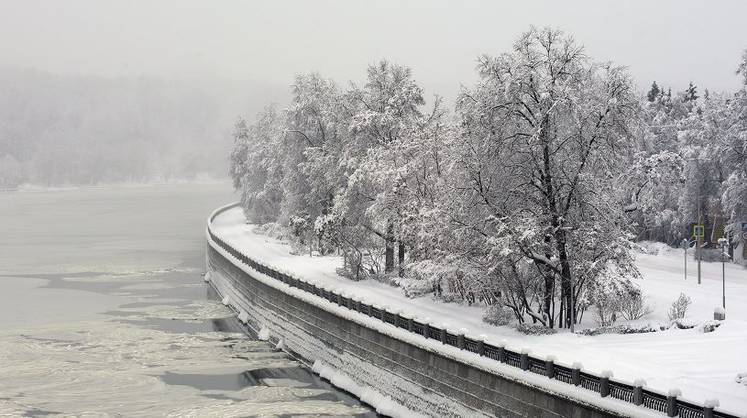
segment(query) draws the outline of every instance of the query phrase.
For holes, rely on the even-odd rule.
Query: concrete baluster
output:
[[[529,354],[531,350],[527,348],[522,348],[520,355],[521,355],[520,360],[520,368],[523,370],[529,370],[530,367],[529,362]]]
[[[639,406],[643,404],[643,389],[646,385],[645,380],[641,379],[636,379],[634,382],[634,396],[633,403]]]
[[[681,395],[681,391],[675,388],[669,390],[667,396],[667,410],[666,412],[668,417],[674,417],[678,415],[677,401],[677,397]]]
[[[465,348],[465,330],[461,329],[460,329],[457,334],[457,346],[460,350]]]
[[[485,356],[485,341],[486,337],[484,334],[480,334],[477,340],[477,354],[481,356]]]
[[[506,345],[506,341],[504,340],[502,341],[501,341],[498,347],[498,358],[500,362],[505,363],[506,363],[507,360],[505,347]]]
[[[551,355],[547,355],[549,356],[546,356],[545,365],[545,372],[547,377],[551,379],[555,379],[555,357]]]
[[[582,367],[581,363],[575,362],[572,366],[571,372],[571,376],[572,384],[578,386],[581,384],[581,379],[580,374]]]
[[[717,399],[706,399],[704,403],[703,414],[704,412],[704,418],[713,418],[714,416],[714,409],[720,405],[719,400]]]
[[[610,395],[610,388],[609,381],[613,374],[610,370],[606,370],[601,373],[600,380],[600,393],[601,397],[606,397]]]

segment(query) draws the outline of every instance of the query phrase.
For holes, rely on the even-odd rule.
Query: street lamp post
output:
[[[725,311],[725,262],[727,257],[729,257],[727,250],[728,242],[727,238],[719,238],[718,242],[721,248],[722,268],[722,307]]]
[[[684,250],[684,277],[686,281],[687,279],[687,251],[689,246],[689,242],[687,238],[683,238],[682,242],[682,246]]]
[[[697,266],[697,270],[698,284],[701,284],[701,264],[702,254],[701,235],[696,236],[696,248]]]

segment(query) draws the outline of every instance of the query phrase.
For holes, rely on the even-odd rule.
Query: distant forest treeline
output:
[[[114,78],[53,75],[34,71],[0,70],[0,188],[12,188],[23,183],[50,185],[134,182],[193,178],[198,175],[224,177],[227,169],[226,157],[232,141],[230,132],[225,129],[237,115],[262,108],[254,103],[285,99],[286,92],[268,85],[221,81],[201,82],[175,81],[144,77]]]

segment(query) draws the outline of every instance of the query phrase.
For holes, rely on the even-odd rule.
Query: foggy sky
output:
[[[0,67],[31,68],[54,73],[113,76],[149,75],[157,77],[246,79],[288,85],[296,73],[315,70],[340,82],[363,79],[366,65],[384,56],[413,68],[416,78],[431,92],[453,96],[460,83],[469,84],[475,80],[475,58],[482,53],[495,54],[509,50],[514,39],[531,25],[550,25],[571,32],[593,58],[628,65],[639,86],[648,86],[653,79],[678,91],[690,81],[713,90],[733,90],[739,85],[734,71],[747,42],[747,1],[544,1],[540,2],[456,1],[205,1],[17,0],[0,0]]]

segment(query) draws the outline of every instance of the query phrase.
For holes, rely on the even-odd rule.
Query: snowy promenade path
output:
[[[372,280],[353,282],[336,274],[335,270],[343,265],[340,257],[323,257],[291,254],[289,244],[253,232],[254,225],[246,224],[241,208],[233,208],[217,216],[213,223],[213,231],[231,245],[273,267],[290,271],[304,279],[361,299],[367,303],[385,306],[433,323],[446,324],[449,329],[466,329],[469,335],[485,334],[489,341],[506,341],[508,349],[529,348],[534,356],[554,355],[559,363],[581,362],[585,370],[597,373],[611,369],[616,379],[631,382],[638,378],[646,380],[648,387],[664,393],[673,388],[682,389],[681,398],[701,404],[707,399],[718,398],[722,410],[742,415],[747,414],[747,376],[744,383],[737,383],[736,378],[739,373],[747,373],[747,269],[736,265],[726,265],[727,320],[712,333],[703,333],[698,327],[684,330],[674,328],[665,331],[642,334],[584,336],[562,331],[555,335],[529,336],[521,334],[509,327],[496,327],[483,323],[481,319],[484,308],[435,301],[428,296],[413,299],[406,297],[400,289]],[[667,323],[667,309],[682,291],[694,301],[685,319],[691,322],[701,323],[713,318],[714,307],[721,305],[721,263],[702,263],[702,285],[697,284],[695,261],[688,264],[689,277],[686,281],[683,276],[683,254],[681,250],[664,249],[657,255],[639,254],[637,263],[644,277],[639,283],[654,312],[638,323]],[[588,311],[580,328],[594,326],[592,315]]]

